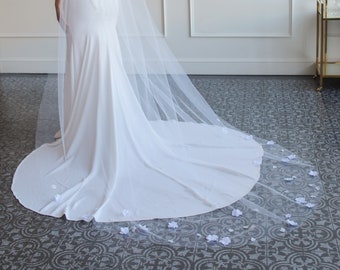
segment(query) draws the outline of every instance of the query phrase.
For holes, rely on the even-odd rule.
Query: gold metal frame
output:
[[[316,27],[316,73],[314,77],[315,78],[319,77],[319,86],[316,91],[321,91],[323,87],[324,78],[340,77],[340,62],[328,62],[327,52],[328,42],[328,21],[333,20],[340,20],[340,11],[333,15],[329,14],[328,0],[317,0]],[[330,68],[334,69],[335,66],[337,71],[329,72]]]

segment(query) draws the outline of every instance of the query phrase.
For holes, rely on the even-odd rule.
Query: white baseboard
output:
[[[313,60],[290,59],[286,60],[275,59],[271,60],[250,59],[236,59],[232,60],[228,59],[214,60],[209,60],[203,59],[199,60],[181,59],[180,62],[188,74],[205,74],[210,75],[210,74],[233,75],[310,75],[315,73],[315,64]]]
[[[28,59],[16,58],[14,59],[0,59],[0,73],[57,73],[58,69],[57,65],[57,61],[54,59]]]
[[[230,60],[222,59],[218,60],[214,59],[179,59],[180,62],[188,74],[202,74],[211,75],[215,74],[224,75],[310,75],[315,73],[315,64],[310,60],[303,61],[299,60],[269,61],[271,60],[261,61],[257,59],[248,61],[243,59]],[[0,73],[57,73],[57,61],[54,59],[0,59]]]

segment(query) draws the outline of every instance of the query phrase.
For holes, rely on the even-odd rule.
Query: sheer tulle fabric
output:
[[[57,217],[65,215],[67,219],[103,222],[118,222],[113,225],[121,234],[147,232],[158,241],[169,240],[172,244],[180,243],[181,236],[186,235],[189,228],[195,228],[197,237],[217,234],[213,231],[201,232],[209,224],[224,224],[218,231],[225,236],[233,232],[240,240],[245,234],[245,228],[253,229],[265,220],[268,226],[277,223],[295,225],[308,215],[320,196],[320,186],[312,168],[294,155],[271,142],[262,142],[229,126],[218,117],[198,92],[172,55],[164,40],[154,26],[144,1],[138,0],[62,0],[61,33],[60,37],[59,116],[62,139],[42,145],[24,159],[15,173],[12,189],[15,195],[24,206],[42,214]],[[46,110],[41,110],[40,115],[46,114]],[[177,230],[169,232],[169,227]]]

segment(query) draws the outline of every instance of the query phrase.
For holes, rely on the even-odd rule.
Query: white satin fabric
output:
[[[67,23],[67,57],[63,101],[63,139],[50,144],[45,144],[31,153],[22,161],[15,174],[12,187],[14,194],[25,207],[42,214],[57,217],[65,216],[71,220],[89,220],[93,218],[101,222],[142,220],[188,216],[204,213],[229,205],[238,200],[248,193],[259,179],[261,162],[263,151],[261,146],[245,134],[226,127],[180,119],[152,119],[148,117],[139,97],[137,96],[123,62],[119,39],[114,27],[117,22],[120,0],[65,0],[63,4],[68,6]]]

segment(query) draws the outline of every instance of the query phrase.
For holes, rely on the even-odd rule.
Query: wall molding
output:
[[[210,33],[212,34],[202,33],[196,31],[195,24],[195,0],[189,0],[190,26],[190,36],[192,37],[205,38],[285,38],[290,37],[292,36],[293,22],[293,5],[292,0],[286,0],[288,1],[289,11],[288,26],[287,33],[281,33],[283,34],[277,33],[264,34],[262,33],[251,33],[253,34],[245,33],[234,34],[222,33]]]
[[[0,32],[0,38],[6,38],[10,39],[15,38],[35,38],[33,39],[40,38],[57,38],[59,37],[58,34],[41,34],[31,33],[33,34],[28,33],[24,33],[6,34],[1,34]]]
[[[15,38],[57,38],[59,37],[58,33],[15,33],[11,34],[7,33],[0,33],[0,38],[4,38],[8,39]],[[168,30],[167,19],[167,1],[165,0],[160,0],[161,2],[162,23],[161,27],[162,31],[161,36],[163,37],[167,37]]]
[[[163,15],[162,13],[163,21],[163,36],[166,37],[167,37],[168,33],[167,16],[168,11],[167,6],[167,2],[166,0],[162,0],[162,11]]]
[[[52,58],[36,59],[38,58],[0,58],[0,73],[58,73],[58,59]]]
[[[311,76],[315,74],[315,68],[314,61],[309,61],[305,61],[291,62],[250,62],[246,63],[226,62],[210,62],[200,62],[196,61],[190,62],[186,61],[180,62],[184,69],[188,74],[197,75],[309,75]]]
[[[328,37],[336,37],[336,38],[340,37],[340,33],[334,33],[336,32],[332,33],[328,33]]]
[[[197,62],[202,63],[294,63],[304,63],[315,62],[315,58],[270,58],[266,59],[260,58],[179,58],[178,60],[181,62],[188,62],[193,63]]]
[[[179,58],[179,62],[188,74],[201,74],[212,75],[216,74],[225,75],[305,75],[313,75],[315,71],[315,59],[299,58],[294,58],[290,59],[282,58],[268,59],[264,60],[260,58],[245,59],[239,58],[224,58],[220,59],[210,58]],[[0,58],[0,73],[58,73],[58,59],[52,58],[47,58],[43,59],[39,58]]]
[[[160,31],[160,35],[158,35],[156,36],[163,37],[167,37],[168,32],[167,17],[167,1],[165,0],[159,0],[161,4],[161,11],[160,9],[161,15],[161,23],[159,31]],[[157,28],[159,28],[158,27],[155,20],[153,20]]]

